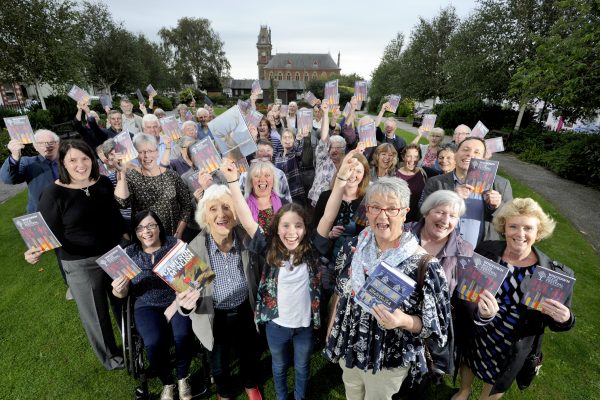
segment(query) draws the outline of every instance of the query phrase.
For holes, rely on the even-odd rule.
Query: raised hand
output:
[[[22,150],[25,146],[20,140],[16,139],[12,139],[8,142],[7,147],[11,154],[12,158],[16,161],[20,160]]]
[[[226,158],[223,158],[220,170],[223,174],[228,182],[232,182],[237,180],[238,178],[238,170],[236,165],[234,161],[230,159],[225,157]]]

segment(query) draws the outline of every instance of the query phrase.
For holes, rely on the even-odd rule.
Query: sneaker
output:
[[[171,384],[169,385],[165,385],[161,393],[160,400],[174,400],[174,394],[175,384]]]
[[[189,377],[185,377],[187,378],[179,379],[178,382],[178,392],[179,400],[191,400],[192,398],[192,392],[191,387],[188,381]]]
[[[68,288],[66,292],[65,298],[68,302],[69,301],[74,299],[71,292],[70,288]]]
[[[249,399],[250,400],[263,400],[263,398],[259,389],[257,385],[256,387],[252,388],[245,388],[245,391]]]

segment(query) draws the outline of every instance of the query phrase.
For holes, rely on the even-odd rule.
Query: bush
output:
[[[53,123],[53,119],[51,113],[47,110],[38,109],[40,110],[32,112],[27,113],[31,125],[34,131],[38,129],[51,129]]]
[[[21,115],[22,114],[13,109],[5,107],[0,107],[0,129],[2,129],[6,128],[5,121],[4,123],[4,118],[12,117]]]
[[[438,104],[434,107],[432,112],[437,115],[436,125],[448,129],[453,129],[460,124],[465,124],[471,127],[475,126],[478,121],[482,121],[489,129],[500,129],[514,126],[518,116],[518,111],[504,108],[496,104],[487,104],[478,100],[469,100],[461,102]],[[527,127],[533,119],[533,115],[531,111],[526,111],[521,124],[522,127]]]
[[[162,109],[165,111],[170,111],[174,108],[173,104],[169,98],[165,96],[161,95],[156,95],[154,98],[154,107],[157,107]]]
[[[58,124],[63,123],[69,121],[73,119],[77,111],[77,106],[74,100],[70,98],[66,95],[53,95],[46,98],[45,101],[47,109],[50,113],[52,122],[52,124]]]

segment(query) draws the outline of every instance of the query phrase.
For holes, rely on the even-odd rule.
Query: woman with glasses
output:
[[[326,358],[341,365],[347,399],[388,399],[399,390],[403,381],[409,374],[417,381],[428,371],[423,341],[427,338],[436,342],[440,347],[446,344],[450,312],[448,297],[448,285],[439,262],[431,260],[412,234],[402,230],[408,208],[410,191],[406,183],[398,178],[382,177],[368,188],[365,198],[368,226],[357,237],[345,244],[337,258],[336,267],[339,273],[332,303],[335,317],[330,321],[325,352]],[[354,297],[374,270],[382,261],[418,282],[418,271],[421,265],[425,274],[420,285],[400,307],[391,311],[379,304],[369,310],[364,309],[356,302]]]
[[[166,234],[181,239],[192,212],[192,201],[190,192],[181,178],[175,171],[161,166],[156,163],[158,152],[156,138],[150,134],[140,133],[134,137],[133,142],[138,154],[140,169],[132,169],[125,172],[125,166],[119,163],[117,167],[119,171],[117,184],[115,188],[115,198],[122,208],[131,206],[133,216],[139,210],[150,210],[155,212],[162,221]]]
[[[124,298],[130,293],[133,297],[133,311],[136,327],[142,338],[151,367],[157,374],[163,385],[160,400],[172,400],[175,387],[169,350],[172,336],[175,346],[175,360],[177,372],[179,400],[192,398],[191,389],[187,379],[193,351],[193,332],[190,318],[176,312],[175,304],[176,292],[152,271],[154,267],[179,241],[171,236],[167,236],[159,218],[153,211],[141,211],[132,219],[135,233],[132,239],[133,244],[126,248],[126,252],[142,272],[130,280],[124,275],[112,281],[113,293],[116,297]]]

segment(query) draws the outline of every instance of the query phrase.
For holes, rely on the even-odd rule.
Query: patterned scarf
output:
[[[416,252],[419,246],[415,236],[409,232],[405,232],[401,235],[399,243],[393,248],[385,250],[378,256],[377,253],[377,244],[371,227],[369,226],[362,231],[359,235],[356,248],[351,265],[351,274],[352,292],[356,294],[365,283],[366,275],[370,275],[376,266],[382,261],[384,261],[394,267],[398,265]]]
[[[248,198],[247,202],[252,214],[254,221],[258,221],[258,215],[259,211],[257,202],[257,198],[251,193]],[[282,207],[282,203],[280,198],[272,190],[270,200],[274,215],[278,210]]]

